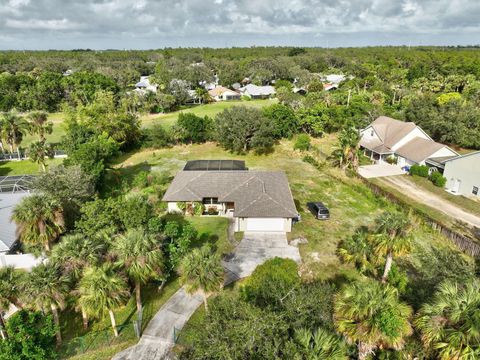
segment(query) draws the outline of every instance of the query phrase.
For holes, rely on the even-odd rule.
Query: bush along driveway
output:
[[[138,344],[117,354],[112,360],[159,360],[165,358],[173,347],[179,332],[203,301],[201,295],[188,295],[182,287],[166,302],[149,323]],[[225,258],[222,263],[225,270],[225,285],[252,274],[256,267],[269,259],[276,257],[288,258],[298,262],[302,261],[297,247],[288,245],[285,233],[245,233],[244,238],[232,253]]]

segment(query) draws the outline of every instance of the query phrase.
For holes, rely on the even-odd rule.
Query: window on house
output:
[[[216,198],[210,197],[212,198],[203,198],[203,204],[206,205],[218,204],[218,198]]]
[[[478,195],[478,190],[480,189],[476,186],[473,186],[472,193],[472,194],[477,195]]]
[[[372,138],[374,135],[374,130],[371,130],[371,134],[370,132]]]

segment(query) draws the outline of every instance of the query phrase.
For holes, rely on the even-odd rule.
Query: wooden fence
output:
[[[394,203],[408,210],[412,210],[415,214],[421,217],[423,221],[433,229],[439,232],[452,241],[460,250],[469,255],[475,257],[480,257],[480,244],[473,238],[457,232],[451,229],[447,226],[431,218],[427,213],[415,208],[400,198],[377,185],[372,183],[358,174],[355,175],[372,190],[374,194],[383,196]]]

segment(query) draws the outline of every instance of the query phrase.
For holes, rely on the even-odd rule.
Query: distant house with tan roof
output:
[[[426,165],[442,169],[444,162],[458,156],[458,153],[445,145],[434,141],[422,129],[412,122],[404,122],[384,116],[380,116],[372,123],[360,132],[361,136],[360,145],[364,150],[366,155],[378,163],[384,162],[390,157],[396,157],[399,167],[410,166],[415,164]]]
[[[240,100],[241,96],[240,93],[222,86],[216,86],[216,87],[208,91],[209,95],[216,101],[223,101]]]

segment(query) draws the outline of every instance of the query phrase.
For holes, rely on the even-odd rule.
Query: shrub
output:
[[[392,155],[393,156],[390,156],[386,158],[386,162],[390,164],[397,164],[397,159],[396,157]]]
[[[218,211],[216,207],[208,207],[207,212],[210,215],[218,215]]]
[[[172,143],[172,137],[170,133],[161,125],[157,124],[153,126],[142,130],[142,146],[148,148],[162,148],[170,146]]]
[[[193,205],[194,205],[193,210],[193,215],[199,216],[202,215],[205,209],[203,204],[200,202],[194,202]]]
[[[294,145],[294,148],[295,150],[306,151],[310,150],[311,146],[311,143],[310,138],[308,134],[299,134],[296,138]]]
[[[446,184],[447,179],[440,173],[436,171],[434,172],[432,172],[429,178],[430,180],[435,186],[443,188]]]
[[[177,202],[176,205],[178,208],[179,209],[183,212],[185,212],[187,206],[185,202]]]
[[[246,300],[254,303],[259,306],[280,306],[285,296],[300,285],[300,278],[298,274],[298,267],[294,260],[288,259],[282,259],[278,257],[267,261],[256,268],[251,277],[247,279],[241,289],[242,297]]]
[[[315,167],[318,170],[322,170],[326,163],[324,162],[319,162],[313,157],[309,155],[307,155],[302,158],[303,161],[308,163]]]
[[[429,167],[424,165],[414,165],[410,167],[410,175],[416,175],[422,177],[427,178],[429,174]]]

